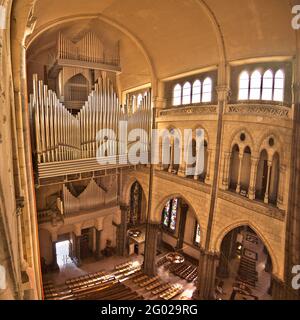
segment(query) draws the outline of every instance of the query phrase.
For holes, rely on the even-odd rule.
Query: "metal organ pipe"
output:
[[[30,97],[31,123],[34,139],[34,148],[37,158],[38,163],[43,163],[96,157],[99,144],[96,140],[97,132],[102,129],[112,129],[118,140],[119,120],[128,120],[128,132],[136,128],[140,128],[146,131],[141,134],[142,152],[147,151],[148,136],[150,131],[151,94],[149,90],[140,101],[139,105],[134,112],[127,101],[127,107],[121,109],[118,98],[111,81],[104,72],[95,85],[95,89],[90,94],[86,102],[76,116],[72,115],[64,105],[58,99],[55,92],[49,90],[47,85],[44,85],[42,81],[38,81],[37,75],[33,75],[33,93]],[[118,150],[118,144],[116,140],[109,139],[107,142],[108,154],[118,155],[122,150]],[[124,142],[125,137],[120,136],[121,141]]]

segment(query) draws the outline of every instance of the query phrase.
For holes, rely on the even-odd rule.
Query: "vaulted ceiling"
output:
[[[39,60],[54,46],[56,33],[60,30],[67,34],[70,38],[75,38],[86,30],[92,30],[97,33],[104,43],[112,43],[121,39],[121,49],[122,71],[121,82],[124,89],[151,81],[151,74],[160,79],[212,65],[217,65],[224,58],[229,61],[243,59],[271,56],[290,56],[295,54],[295,32],[291,27],[291,9],[289,0],[188,0],[56,0],[36,0],[33,14],[38,19],[33,33],[27,38],[28,52],[28,59],[33,63]]]

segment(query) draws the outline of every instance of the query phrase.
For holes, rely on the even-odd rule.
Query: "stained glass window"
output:
[[[169,225],[169,215],[171,200],[170,200],[166,203],[163,213],[163,223],[167,228]]]
[[[172,207],[171,214],[170,229],[174,231],[175,231],[176,227],[177,210],[178,206],[178,199],[176,198],[172,200]]]
[[[130,225],[135,225],[141,223],[141,209],[142,193],[142,189],[139,183],[135,182],[132,186],[131,189],[130,208],[130,213],[126,222]]]
[[[176,229],[176,225],[178,209],[178,200],[179,199],[175,198],[168,201],[165,206],[162,215],[162,221],[163,225],[166,229],[170,229],[170,231],[174,232]]]
[[[201,237],[200,236],[200,224],[196,221],[195,229],[194,240],[195,245],[199,246],[200,244]]]

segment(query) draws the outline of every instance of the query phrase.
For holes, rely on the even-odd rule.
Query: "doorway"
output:
[[[60,269],[64,266],[72,261],[70,257],[70,241],[68,240],[64,240],[66,241],[61,241],[56,243],[56,253],[57,263]]]

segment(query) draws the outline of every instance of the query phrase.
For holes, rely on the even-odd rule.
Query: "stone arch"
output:
[[[205,240],[205,236],[204,232],[203,227],[194,207],[191,203],[191,201],[186,199],[186,197],[179,193],[174,193],[172,194],[167,195],[169,196],[164,196],[156,205],[153,211],[151,212],[157,212],[155,213],[159,214],[159,219],[156,218],[155,221],[161,221],[161,214],[164,207],[168,200],[175,198],[179,198],[184,200],[187,205],[188,203],[189,209],[193,214],[200,226],[200,232],[201,236],[200,241],[200,247],[204,247],[203,246]]]
[[[204,131],[204,139],[207,143],[208,147],[209,146],[209,142],[210,140],[209,136],[208,131],[202,124],[198,123],[197,124],[193,126],[192,131],[193,129],[193,137],[195,137],[194,133],[196,129],[203,129]]]
[[[271,159],[277,151],[279,155],[281,159],[282,159],[284,163],[286,158],[286,153],[284,150],[283,146],[283,142],[279,135],[274,132],[275,131],[269,130],[267,130],[260,139],[258,144],[257,145],[257,153],[260,154],[262,150],[266,150],[270,159]],[[267,139],[272,137],[278,142],[275,146],[276,147],[269,147]]]
[[[131,177],[131,178],[127,180],[125,184],[123,186],[122,194],[121,198],[121,202],[125,204],[125,205],[129,205],[130,203],[130,193],[132,185],[136,182],[138,182],[140,185],[146,201],[146,208],[148,204],[148,192],[145,192],[148,190],[148,186],[144,183],[137,177]]]
[[[251,153],[255,151],[255,145],[254,140],[248,129],[244,127],[240,127],[231,134],[229,141],[227,145],[227,151],[230,152],[235,144],[238,145],[238,146],[240,150],[244,150],[247,146],[251,149]],[[239,136],[241,133],[245,133],[246,136],[246,141],[244,142],[240,141]],[[249,139],[247,139],[248,136]]]
[[[213,243],[213,251],[218,252],[220,252],[221,248],[221,245],[224,238],[228,233],[237,228],[243,226],[249,226],[257,235],[262,241],[263,243],[266,247],[269,253],[272,263],[273,268],[273,272],[271,272],[275,275],[278,274],[279,269],[278,260],[276,255],[275,252],[267,239],[260,230],[261,229],[252,222],[248,220],[240,220],[225,227],[221,230],[215,239]]]

